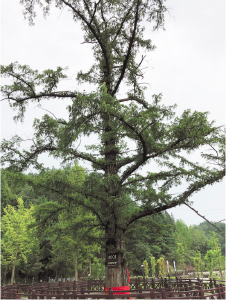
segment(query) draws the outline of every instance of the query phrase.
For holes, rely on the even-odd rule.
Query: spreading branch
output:
[[[221,231],[223,231],[211,222],[205,218],[205,216],[200,215],[197,210],[196,210],[186,203],[183,203],[192,210],[198,215],[206,221],[217,229],[217,230]]]

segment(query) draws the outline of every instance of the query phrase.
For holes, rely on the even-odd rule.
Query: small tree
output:
[[[152,277],[155,277],[156,271],[156,265],[157,263],[155,257],[151,257],[151,269]]]
[[[207,264],[207,268],[210,274],[210,277],[212,277],[213,273],[213,268],[214,258],[214,254],[213,250],[208,250],[205,256],[206,264]]]
[[[196,257],[194,259],[194,267],[195,271],[199,276],[199,274],[201,270],[201,253],[199,252],[197,252]]]
[[[144,260],[143,263],[144,269],[144,273],[147,278],[149,274],[149,268],[147,260]]]
[[[222,256],[221,249],[219,246],[214,252],[214,258],[216,265],[216,266],[218,269],[220,273],[220,274],[222,278],[222,271],[224,267],[224,257]]]
[[[164,257],[160,257],[157,261],[157,262],[159,266],[159,276],[163,276],[164,278],[165,274],[165,258]]]
[[[210,242],[209,243],[213,252],[213,263],[215,267],[217,267],[222,277],[223,263],[223,258],[221,249],[220,245],[219,240],[216,236],[216,233],[212,231],[211,234]]]
[[[177,246],[178,244],[177,252],[179,260],[179,262],[183,270],[185,269],[185,249],[183,243],[178,243]]]
[[[24,261],[26,264],[28,256],[31,256],[35,245],[38,241],[35,236],[33,229],[28,229],[29,225],[34,222],[34,218],[32,216],[33,208],[27,209],[24,206],[22,198],[19,198],[17,208],[16,208],[8,204],[4,210],[4,214],[1,220],[2,242],[1,246],[2,250],[2,265],[5,265],[5,268],[12,267],[11,284],[13,284],[15,279],[15,271],[18,261]]]

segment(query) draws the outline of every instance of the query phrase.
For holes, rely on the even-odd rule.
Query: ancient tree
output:
[[[96,216],[96,225],[105,232],[106,258],[106,286],[127,286],[126,259],[124,236],[128,228],[137,220],[145,216],[156,214],[173,207],[188,202],[191,195],[205,187],[221,180],[224,176],[223,139],[220,128],[208,121],[206,113],[186,111],[179,117],[175,117],[174,106],[167,107],[161,104],[161,95],[155,95],[147,99],[143,86],[143,65],[147,51],[155,50],[152,41],[143,37],[144,21],[151,22],[154,30],[164,27],[165,0],[96,0],[21,0],[25,15],[32,26],[36,13],[36,5],[41,6],[46,17],[50,12],[50,8],[53,3],[60,10],[69,9],[75,22],[79,22],[84,33],[84,42],[91,45],[95,62],[88,71],[78,72],[77,80],[82,83],[91,83],[96,85],[96,89],[91,93],[59,90],[58,84],[62,78],[66,78],[65,70],[59,67],[55,70],[46,70],[41,73],[25,65],[14,63],[1,68],[2,75],[11,79],[11,84],[2,87],[3,100],[8,100],[13,108],[17,110],[16,120],[23,120],[27,106],[30,102],[53,101],[57,98],[64,100],[69,98],[72,102],[68,107],[68,119],[66,120],[48,113],[40,120],[34,120],[34,135],[32,147],[23,150],[21,146],[22,140],[18,135],[7,141],[2,142],[3,161],[12,170],[20,172],[32,166],[39,170],[43,170],[43,166],[38,160],[39,155],[46,152],[65,163],[77,160],[84,160],[90,163],[93,169],[86,177],[84,185],[71,185],[67,181],[50,178],[42,182],[43,186],[63,195],[69,201],[82,205]],[[99,144],[80,151],[76,143],[80,137],[89,136],[91,133],[96,135]],[[200,165],[189,159],[191,153],[199,154],[207,163]],[[122,84],[126,84],[128,88],[127,95],[120,99],[118,95]],[[171,187],[180,186],[179,193],[171,194]],[[208,145],[210,152],[202,152],[204,145]],[[142,166],[148,166],[149,172],[141,172]]]

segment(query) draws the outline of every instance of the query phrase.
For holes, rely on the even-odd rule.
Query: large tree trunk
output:
[[[124,254],[125,253],[124,244],[124,234],[121,232],[120,236],[115,237],[111,238],[108,238],[106,244],[106,275],[105,286],[109,288],[109,287],[113,287],[128,286],[128,280],[126,268],[126,262]]]

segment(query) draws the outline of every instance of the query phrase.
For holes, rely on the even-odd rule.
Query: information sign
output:
[[[110,253],[108,254],[107,255],[107,266],[110,268],[116,268],[118,265],[118,253]]]

